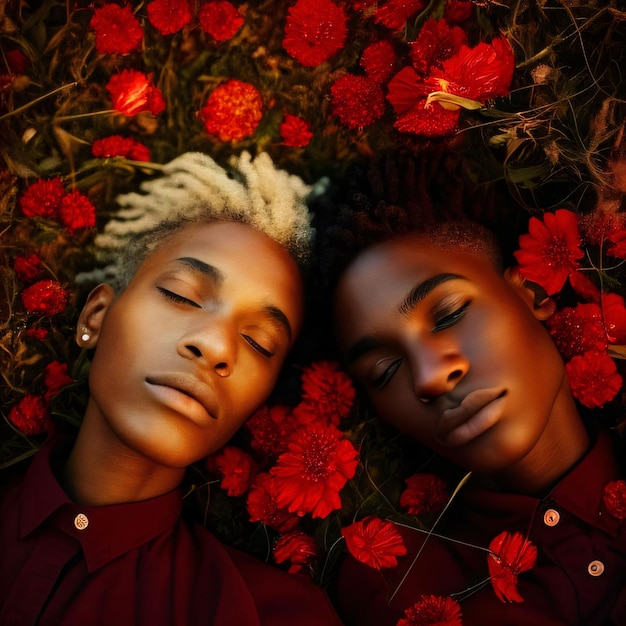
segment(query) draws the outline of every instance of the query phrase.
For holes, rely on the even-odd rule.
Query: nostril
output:
[[[187,349],[196,357],[201,357],[202,353],[199,348],[194,345],[187,345]]]
[[[463,371],[459,369],[454,371],[449,374],[449,381],[455,381],[463,377]]]

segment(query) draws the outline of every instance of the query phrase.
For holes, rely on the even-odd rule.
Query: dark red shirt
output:
[[[293,576],[243,553],[226,547],[204,528],[181,520],[181,493],[177,491],[143,502],[98,507],[80,506],[72,503],[55,478],[51,466],[60,446],[46,445],[34,458],[23,480],[7,490],[0,499],[0,625],[5,626],[78,626],[203,625],[226,626],[341,626],[324,592],[305,577]]]
[[[538,548],[537,562],[532,570],[518,575],[518,590],[523,599],[522,603],[503,603],[495,594],[489,580],[487,555],[483,550],[430,536],[413,567],[409,567],[424,539],[424,534],[411,529],[402,530],[409,552],[396,569],[376,571],[348,557],[342,567],[336,591],[339,611],[347,624],[363,626],[395,626],[405,609],[417,602],[422,594],[446,595],[459,594],[463,626],[548,626],[565,625],[595,626],[612,624],[626,626],[626,597],[622,594],[626,584],[626,526],[607,512],[603,500],[604,486],[610,481],[622,478],[610,438],[604,433],[583,460],[542,499],[520,495],[490,491],[469,483],[460,494],[456,506],[445,514],[446,524],[437,528],[437,532],[474,546],[488,547],[492,539],[503,531],[520,532]],[[399,584],[399,589],[390,603],[390,597]],[[473,593],[463,593],[477,585]],[[400,583],[408,569],[410,574]]]

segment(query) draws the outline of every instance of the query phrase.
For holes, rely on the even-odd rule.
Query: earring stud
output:
[[[87,333],[83,333],[81,336],[81,340],[85,342],[89,341],[90,339],[90,335]]]

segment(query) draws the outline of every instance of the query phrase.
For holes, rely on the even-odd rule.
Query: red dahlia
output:
[[[95,31],[96,51],[100,54],[127,54],[139,47],[143,39],[143,30],[140,23],[133,13],[130,6],[122,6],[112,3],[108,3],[103,6],[95,9],[89,25]]]
[[[176,33],[189,23],[193,17],[189,0],[154,0],[147,5],[147,15],[150,22],[161,34],[166,35]]]
[[[219,42],[222,42],[230,39],[234,36],[244,23],[244,19],[233,5],[229,2],[225,0],[217,0],[208,2],[201,7],[198,13],[199,22],[202,30]]]

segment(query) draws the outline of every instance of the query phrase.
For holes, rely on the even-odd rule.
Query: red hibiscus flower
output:
[[[404,29],[408,19],[423,9],[425,5],[424,0],[388,0],[384,5],[376,10],[375,17],[376,22],[382,24],[388,28],[395,31]]]
[[[447,59],[458,53],[463,45],[467,45],[467,35],[464,29],[457,26],[452,27],[446,20],[437,20],[429,18],[420,30],[416,41],[410,43],[410,57],[414,68],[418,73],[426,75],[432,65],[440,65]]]
[[[296,429],[297,421],[291,418],[290,407],[277,405],[270,408],[264,406],[257,410],[246,423],[245,428],[251,433],[251,447],[262,455],[268,462],[273,463],[282,453],[287,451],[287,445],[290,438]]]
[[[48,279],[39,281],[28,287],[21,294],[22,299],[25,309],[30,313],[52,316],[61,312],[65,309],[68,298],[68,292],[63,288],[59,282]]]
[[[372,124],[383,115],[385,107],[385,97],[381,84],[367,77],[350,74],[344,74],[331,85],[331,111],[340,119],[341,123],[351,129],[361,129]]]
[[[56,219],[61,205],[61,201],[65,194],[65,189],[62,181],[59,177],[47,180],[40,179],[26,188],[19,201],[20,208],[26,217],[42,217]]]
[[[457,601],[448,596],[422,595],[418,601],[411,607],[405,610],[404,617],[397,622],[397,626],[462,626],[462,617],[460,605]]]
[[[143,30],[139,21],[133,14],[130,6],[121,6],[112,3],[108,3],[103,6],[95,9],[89,25],[95,31],[95,38],[96,52],[100,54],[127,54],[138,48],[143,40]]]
[[[22,398],[17,405],[13,406],[9,412],[8,417],[9,422],[19,430],[25,434],[30,436],[42,434],[49,431],[52,425],[48,411],[48,405],[42,396],[34,395],[27,395]]]
[[[592,303],[583,303],[573,307],[566,307],[553,314],[546,322],[551,335],[559,351],[566,361],[587,351],[603,351],[607,346],[607,339],[602,319],[602,311],[599,305]]]
[[[148,19],[152,25],[163,35],[175,34],[190,22],[193,16],[189,0],[154,0],[147,5],[147,11]]]
[[[343,437],[341,431],[330,425],[312,424],[295,433],[288,446],[288,451],[280,456],[277,463],[270,471],[276,482],[278,504],[299,515],[309,513],[314,517],[324,518],[334,510],[341,508],[339,493],[347,481],[354,476],[357,464],[357,452],[352,443]]]
[[[289,114],[285,114],[284,118],[280,126],[280,133],[284,145],[291,147],[302,147],[307,146],[313,136],[310,128],[310,124],[305,120],[297,116]]]
[[[537,548],[520,533],[502,532],[492,540],[489,546],[488,565],[492,586],[497,597],[503,602],[524,602],[517,589],[518,575],[533,568],[537,557]]]
[[[446,504],[449,498],[446,482],[440,477],[434,474],[426,473],[419,473],[405,479],[406,488],[401,494],[399,503],[409,514],[416,515],[423,513],[437,512],[442,510]]]
[[[165,102],[159,89],[154,86],[146,74],[135,70],[127,69],[111,77],[106,86],[111,98],[114,109],[126,116],[133,116],[142,112],[150,112],[155,116],[165,110]]]
[[[57,361],[53,361],[44,368],[44,384],[46,388],[45,399],[48,401],[55,396],[65,387],[73,383],[74,379],[68,374],[68,364]]]
[[[615,398],[622,385],[622,379],[612,358],[605,352],[588,351],[581,355],[574,356],[566,365],[566,370],[573,395],[582,404],[589,408],[598,408]]]
[[[76,190],[67,194],[62,200],[59,215],[61,221],[70,235],[74,234],[78,230],[93,228],[95,225],[95,208],[88,198],[79,191]]]
[[[92,145],[92,155],[98,158],[106,158],[121,157],[136,161],[149,162],[151,159],[150,149],[138,141],[132,138],[126,138],[119,135],[113,135],[101,139],[95,140]]]
[[[626,520],[626,481],[622,480],[617,480],[609,483],[605,486],[603,493],[603,501],[609,513],[618,520]]]
[[[242,496],[248,491],[258,470],[258,466],[252,457],[241,449],[231,446],[226,446],[222,451],[210,459],[207,460],[207,464],[214,465],[223,478],[220,484],[221,488],[225,490],[229,496],[237,497]]]
[[[578,260],[585,254],[580,246],[581,240],[577,225],[577,216],[569,210],[561,209],[553,213],[545,213],[543,221],[532,216],[529,223],[529,233],[519,236],[520,249],[513,253],[519,265],[520,274],[524,277],[542,286],[548,295],[553,295],[561,289],[571,273],[576,272],[579,266]]]
[[[371,80],[382,83],[390,76],[394,68],[396,61],[396,53],[391,41],[384,40],[371,44],[366,47],[361,56],[360,63],[366,74]]]
[[[297,0],[295,4],[289,8],[284,31],[283,46],[287,53],[304,66],[309,67],[316,66],[326,61],[343,48],[347,34],[347,17],[342,7],[335,4],[329,0]]]
[[[41,260],[37,254],[32,253],[32,254],[16,257],[14,261],[14,271],[18,279],[23,282],[29,283],[36,279],[41,271],[42,264]]]
[[[216,0],[208,2],[201,7],[198,13],[199,22],[202,30],[219,42],[222,42],[230,39],[234,36],[244,23],[244,19],[230,2],[223,0]]]
[[[278,564],[289,561],[291,564],[287,572],[294,574],[299,572],[314,561],[317,556],[317,549],[315,541],[313,538],[300,531],[293,531],[280,537],[273,549],[274,560]]]
[[[200,116],[208,133],[217,136],[221,142],[236,141],[253,135],[263,115],[263,102],[260,92],[251,84],[235,79],[231,79],[214,89],[209,96],[205,105],[200,112]]]
[[[256,477],[248,494],[247,499],[247,508],[251,522],[260,522],[282,533],[288,532],[296,527],[299,522],[298,518],[283,507],[279,506],[277,501],[278,487],[274,478],[266,473],[260,473]]]
[[[398,564],[397,557],[406,555],[406,548],[400,534],[392,522],[373,516],[368,516],[362,520],[354,523],[340,530],[345,539],[347,549],[354,558],[370,567],[378,569],[394,567]]]

